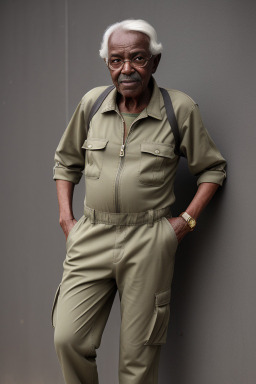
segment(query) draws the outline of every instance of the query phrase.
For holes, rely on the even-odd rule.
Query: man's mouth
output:
[[[124,80],[120,81],[120,83],[131,83],[138,82],[138,80]]]

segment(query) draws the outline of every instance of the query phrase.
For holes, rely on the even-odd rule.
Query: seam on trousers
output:
[[[121,261],[124,255],[127,230],[124,228],[127,226],[116,226],[115,241],[113,252],[113,264],[115,264]],[[119,229],[120,227],[121,231]]]
[[[91,328],[90,335],[91,343],[91,347],[92,355],[94,355],[96,354],[96,348],[94,343],[93,340],[94,331],[95,323],[93,323]],[[93,367],[91,369],[91,383],[94,384],[98,384],[96,369],[98,369]],[[96,360],[96,356],[95,355],[95,360]],[[94,362],[96,363],[96,361]]]
[[[93,322],[90,333],[91,344],[91,348],[92,354],[94,354],[96,349],[93,341],[94,328],[94,324]]]

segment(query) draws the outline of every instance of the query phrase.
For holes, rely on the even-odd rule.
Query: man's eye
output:
[[[139,61],[144,61],[145,60],[144,57],[140,56],[136,56],[133,60],[134,61],[141,62]]]
[[[121,61],[121,59],[117,58],[112,59],[110,60],[111,64],[120,63]]]

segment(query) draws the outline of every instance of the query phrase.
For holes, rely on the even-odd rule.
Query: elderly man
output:
[[[62,280],[57,292],[53,308],[53,324],[55,328],[55,345],[66,383],[71,384],[96,384],[98,380],[95,358],[97,349],[117,290],[120,298],[121,312],[119,384],[156,384],[161,345],[165,343],[169,317],[170,290],[174,266],[175,251],[182,238],[196,226],[196,220],[225,178],[225,161],[210,138],[202,123],[198,107],[191,98],[180,91],[159,89],[152,76],[157,69],[160,60],[162,47],[158,42],[155,30],[144,20],[127,20],[110,26],[104,35],[100,54],[109,69],[114,88],[98,87],[87,93],[80,102],[56,150],[54,171],[60,211],[60,224],[65,234],[67,251]],[[198,177],[198,191],[186,210],[178,217],[172,217],[170,208],[174,201],[173,185],[180,154],[187,158],[190,171]],[[85,174],[86,196],[83,215],[78,222],[74,219],[72,208],[73,187],[81,178],[83,169]]]

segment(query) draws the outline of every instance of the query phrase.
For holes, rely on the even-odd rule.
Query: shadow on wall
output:
[[[196,304],[195,295],[200,284],[201,283],[197,281],[205,278],[200,275],[210,262],[211,255],[205,253],[205,249],[211,249],[214,254],[214,240],[212,233],[219,236],[217,223],[222,210],[224,192],[226,183],[224,181],[224,185],[219,189],[207,208],[200,217],[197,228],[198,230],[187,236],[179,246],[176,254],[175,269],[172,285],[171,312],[167,342],[162,348],[159,373],[160,377],[158,382],[163,383],[169,382],[170,379],[177,384],[186,384],[191,381],[186,372],[191,372],[191,368],[187,369],[193,360],[193,352],[197,352],[198,346],[190,340],[196,340],[190,335],[193,330],[190,320],[193,313],[193,324],[195,324],[195,318],[201,314],[194,312],[198,309],[191,307],[191,303]],[[175,217],[187,208],[197,190],[196,178],[189,173],[186,159],[181,159],[178,169],[175,186],[176,203],[172,213]],[[194,370],[200,369],[200,362]],[[204,289],[208,288],[203,285]],[[186,331],[190,332],[189,336]]]

